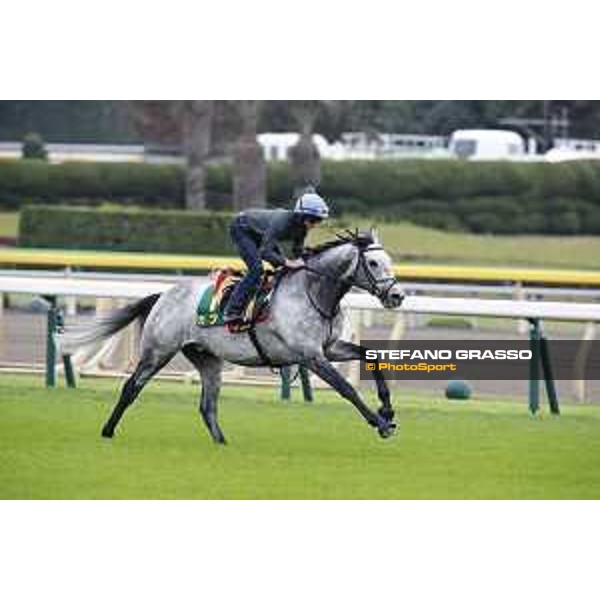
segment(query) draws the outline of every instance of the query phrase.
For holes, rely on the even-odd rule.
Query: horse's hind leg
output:
[[[143,352],[135,371],[129,378],[124,385],[119,399],[111,415],[105,424],[102,430],[102,437],[111,438],[114,436],[115,429],[127,408],[132,404],[143,388],[156,373],[161,369],[170,361],[174,354],[160,355],[155,351],[147,351]]]
[[[201,377],[201,392],[199,409],[202,417],[214,441],[220,444],[225,444],[226,440],[218,423],[217,410],[218,399],[221,387],[222,377],[222,367],[223,361],[214,355],[202,352],[194,346],[186,346],[181,350],[185,356],[196,368],[199,372]]]

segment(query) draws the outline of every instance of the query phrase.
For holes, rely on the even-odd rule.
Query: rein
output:
[[[368,292],[377,297],[382,301],[386,298],[396,281],[394,276],[376,279],[366,263],[365,253],[371,251],[384,249],[379,245],[372,245],[365,249],[358,248],[359,254],[358,263],[348,281],[341,281],[339,277],[312,267],[306,264],[299,269],[288,271],[288,275],[304,270],[321,278],[334,282],[338,288],[339,297],[335,299],[333,312],[329,315],[319,306],[307,288],[306,293],[310,303],[315,310],[329,325],[331,335],[334,317],[339,313],[341,299],[348,289],[355,286]],[[249,337],[264,365],[268,366],[273,370],[274,366],[259,340],[257,336],[254,323],[248,331]],[[368,286],[359,286],[356,282],[356,277],[360,268],[363,269]],[[280,276],[275,280],[274,292],[284,277]],[[384,290],[380,291],[379,286],[388,283]]]
[[[396,280],[393,276],[380,279],[376,279],[366,264],[365,254],[371,251],[384,249],[381,245],[373,245],[365,249],[359,248],[359,256],[358,263],[348,283],[350,287],[355,286],[368,292],[380,299],[382,301],[387,297]],[[339,313],[339,299],[336,303],[336,307],[332,315],[328,315],[318,306],[307,289],[307,295],[311,304],[321,317],[330,321]],[[297,270],[305,270],[318,276],[340,284],[340,278],[306,265]],[[356,284],[356,275],[361,266],[365,274],[369,287],[360,286]],[[380,293],[379,286],[387,282],[388,284],[384,291]]]

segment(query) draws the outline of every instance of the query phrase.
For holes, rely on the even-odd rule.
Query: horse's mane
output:
[[[347,229],[342,232],[336,233],[336,239],[330,240],[310,248],[311,255],[320,254],[325,251],[345,244],[350,243],[360,248],[366,248],[376,242],[371,232],[359,231],[358,230],[352,231]]]

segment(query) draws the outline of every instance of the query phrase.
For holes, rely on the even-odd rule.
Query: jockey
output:
[[[225,311],[224,322],[232,329],[242,324],[245,309],[252,295],[260,283],[263,271],[262,264],[263,259],[276,267],[284,266],[289,269],[297,269],[304,266],[304,261],[300,258],[305,238],[309,230],[329,217],[329,210],[325,201],[311,189],[300,196],[293,210],[279,209],[248,209],[238,214],[233,220],[230,227],[231,238],[248,268],[247,274],[236,286],[229,300]],[[292,241],[292,259],[287,259],[277,244],[281,241]]]

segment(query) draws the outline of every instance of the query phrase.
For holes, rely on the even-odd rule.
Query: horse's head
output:
[[[354,234],[354,243],[357,249],[356,267],[354,271],[352,285],[365,290],[379,299],[385,308],[397,308],[402,304],[405,294],[399,283],[394,275],[392,261],[379,239],[375,230],[371,229],[370,233]]]
[[[335,271],[339,279],[350,286],[354,286],[364,290],[377,297],[382,303],[385,308],[396,308],[401,305],[405,295],[393,272],[392,261],[380,242],[376,233],[373,229],[369,232],[355,232],[347,231],[342,234],[338,234],[338,240],[326,243],[317,248],[318,253],[327,250],[322,257],[329,265],[328,272]],[[334,263],[338,267],[332,269]]]

